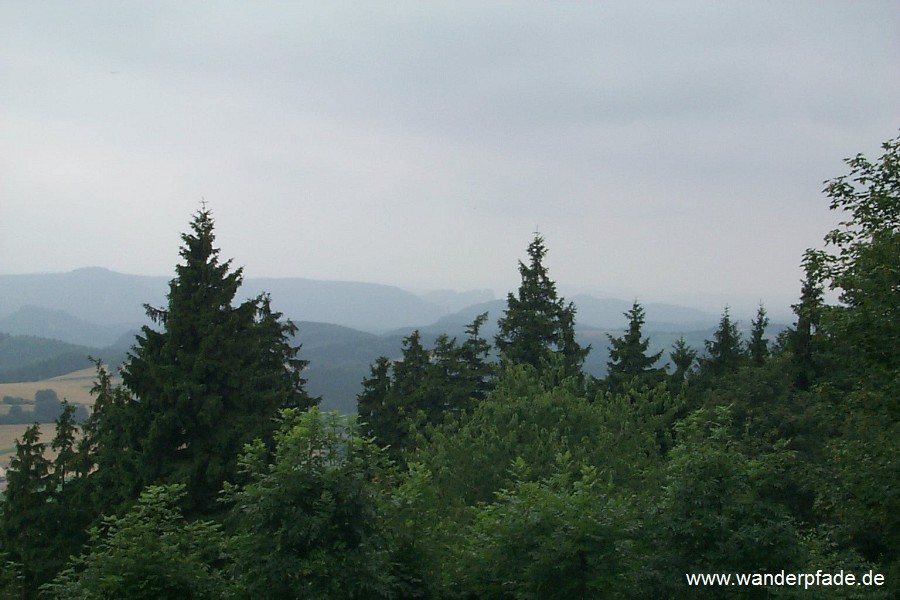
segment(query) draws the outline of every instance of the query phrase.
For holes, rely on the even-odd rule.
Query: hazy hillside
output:
[[[77,370],[89,366],[88,355],[96,350],[91,348],[33,336],[11,335],[0,334],[0,382],[38,380]]]
[[[488,302],[496,298],[492,290],[483,289],[481,290],[471,290],[463,292],[459,292],[451,290],[435,290],[418,294],[420,297],[433,304],[438,306],[447,313],[456,312],[472,305]]]
[[[701,329],[715,326],[720,316],[692,308],[664,303],[641,303],[646,317],[644,330],[648,332],[657,331],[681,331]],[[603,329],[621,329],[627,325],[627,319],[624,314],[633,307],[633,301],[614,298],[600,299],[593,296],[581,294],[569,298],[577,307],[577,319],[580,326]]]
[[[401,327],[429,323],[440,317],[446,311],[409,292],[393,286],[359,282],[325,281],[295,278],[268,279],[246,279],[239,293],[244,297],[250,297],[266,292],[271,295],[273,308],[294,320],[312,321],[336,324],[365,331],[380,333]]]
[[[310,362],[305,374],[310,394],[323,397],[323,407],[353,412],[362,381],[377,356],[400,357],[402,338],[419,328],[423,343],[430,346],[441,333],[463,340],[466,328],[480,313],[489,312],[480,334],[492,343],[507,302],[503,299],[480,301],[493,296],[489,290],[462,292],[439,291],[419,296],[396,287],[358,282],[333,282],[291,278],[287,279],[247,279],[241,289],[241,299],[265,292],[271,293],[273,307],[297,323],[301,357]],[[88,355],[116,364],[124,360],[140,324],[144,322],[143,303],[164,306],[168,278],[127,275],[100,269],[82,269],[64,274],[0,276],[0,285],[5,292],[0,299],[0,331],[9,335],[0,340],[0,381],[34,381],[65,374],[89,366]],[[581,294],[571,298],[577,305],[577,330],[580,342],[594,347],[585,364],[585,371],[596,376],[605,375],[609,335],[621,336],[627,321],[624,315],[633,302],[620,299],[603,299]],[[645,331],[653,351],[664,350],[663,363],[673,342],[683,333],[689,345],[701,350],[717,324],[719,315],[671,304],[647,303]],[[476,301],[450,313],[446,310],[470,300]],[[742,330],[749,327],[750,319],[738,316]],[[773,325],[770,332],[781,329]]]
[[[78,319],[101,326],[113,326],[121,333],[146,322],[144,305],[165,306],[169,277],[152,277],[123,274],[99,268],[85,268],[66,273],[15,275],[0,275],[0,316],[6,327],[0,327],[0,331],[22,331],[29,328],[21,322],[30,319],[28,313],[16,314],[24,307],[38,307],[52,311],[63,311]],[[324,281],[296,278],[272,279],[257,279],[247,278],[240,290],[240,300],[266,292],[271,294],[274,308],[295,320],[328,322],[372,332],[384,332],[401,327],[433,322],[447,311],[409,292],[396,287],[371,283]],[[69,323],[70,330],[55,336],[66,335],[70,341],[76,334],[77,324]]]
[[[112,325],[99,325],[74,316],[66,311],[30,305],[24,305],[11,314],[0,319],[0,331],[14,335],[28,335],[58,340],[72,344],[95,347],[103,347],[115,344],[122,334],[130,328],[128,324]]]
[[[0,289],[5,290],[0,297],[0,318],[9,316],[24,306],[36,306],[54,310],[62,310],[80,319],[100,325],[120,325],[125,329],[145,321],[144,303],[159,305],[165,302],[168,277],[152,277],[122,274],[99,268],[85,268],[66,273],[11,275],[0,275]]]

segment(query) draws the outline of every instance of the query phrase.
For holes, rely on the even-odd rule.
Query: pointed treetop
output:
[[[562,355],[568,374],[581,376],[581,366],[590,348],[583,348],[576,342],[574,330],[575,308],[572,303],[567,304],[557,295],[555,283],[549,276],[543,260],[547,253],[544,239],[536,232],[527,250],[530,259],[528,265],[519,260],[521,283],[517,294],[509,293],[507,299],[507,307],[498,323],[500,332],[495,338],[497,346],[507,361],[516,364],[528,364],[540,369],[550,363],[551,354]]]
[[[648,353],[650,338],[642,338],[642,328],[645,322],[645,314],[642,306],[635,300],[631,309],[623,314],[628,320],[628,328],[623,336],[617,337],[607,334],[610,344],[610,360],[607,364],[608,368],[607,384],[609,391],[619,391],[625,383],[631,380],[639,379],[641,383],[651,387],[663,379],[664,369],[652,366],[662,357],[662,351],[652,354]]]

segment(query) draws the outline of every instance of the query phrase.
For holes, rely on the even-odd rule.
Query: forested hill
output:
[[[147,322],[144,305],[165,306],[170,277],[123,274],[100,268],[82,268],[67,273],[0,275],[0,332],[45,337],[73,343],[100,347],[114,343],[118,336]],[[463,325],[482,312],[489,311],[496,317],[502,311],[505,299],[495,300],[490,290],[426,292],[418,295],[399,287],[365,282],[329,281],[295,278],[257,278],[247,277],[239,291],[242,298],[251,298],[262,293],[271,294],[273,308],[292,320],[328,323],[379,334],[409,328],[439,328],[446,324]],[[646,301],[647,331],[691,331],[715,326],[718,315],[694,308]],[[613,329],[623,327],[626,321],[623,315],[631,305],[631,300],[604,298],[580,294],[571,297],[578,309],[578,324],[584,328]],[[777,318],[787,313],[787,307],[767,306],[769,313]],[[752,313],[733,315],[749,323]]]
[[[324,408],[352,413],[363,379],[377,356],[399,357],[402,338],[418,328],[427,344],[443,334],[462,339],[467,325],[481,312],[490,314],[482,333],[490,338],[497,334],[496,321],[506,307],[506,299],[478,302],[448,314],[449,307],[491,296],[488,290],[467,293],[435,292],[420,297],[396,287],[358,282],[335,282],[288,278],[284,279],[248,279],[240,293],[250,298],[265,292],[271,294],[273,307],[299,324],[293,342],[302,345],[301,356],[310,362],[304,372],[311,394],[322,397]],[[3,353],[0,357],[0,382],[30,381],[54,377],[89,366],[88,355],[112,363],[123,360],[141,325],[147,322],[142,304],[165,305],[166,278],[129,275],[92,267],[68,273],[0,276],[0,284],[7,292],[0,300],[0,332],[10,335],[2,343]],[[578,308],[578,338],[594,348],[585,361],[585,372],[599,377],[606,373],[608,333],[618,335],[626,325],[629,302],[620,299],[600,298],[582,294],[572,297]],[[652,302],[645,305],[647,320],[645,326],[655,351],[666,349],[681,335],[693,347],[700,347],[716,326],[719,316],[688,307]],[[738,321],[748,331],[751,318],[747,316]],[[784,326],[773,324],[770,331],[773,336]]]
[[[497,334],[496,321],[506,307],[506,300],[494,300],[475,304],[450,314],[437,315],[441,309],[397,288],[361,283],[316,281],[292,279],[252,279],[252,296],[267,290],[272,294],[273,304],[299,325],[293,342],[302,345],[301,356],[310,362],[304,372],[311,394],[322,397],[324,408],[350,413],[355,411],[355,400],[371,364],[378,356],[399,357],[403,337],[418,329],[429,345],[441,334],[463,339],[467,324],[484,311],[490,314],[482,333],[490,338]],[[142,320],[126,304],[140,305],[130,289],[147,290],[150,282],[165,287],[165,283],[156,279],[127,275],[96,269],[84,269],[60,275],[5,276],[8,282],[18,283],[4,300],[7,307],[16,300],[60,306],[66,301],[65,310],[27,304],[0,318],[0,332],[8,335],[0,344],[0,382],[33,381],[59,376],[89,366],[89,356],[114,364],[126,358]],[[599,377],[606,373],[608,334],[618,335],[626,325],[625,313],[630,305],[627,301],[580,295],[575,297],[579,316],[578,338],[594,348],[585,361],[585,372]],[[682,335],[689,344],[699,348],[714,329],[719,317],[692,308],[658,303],[647,303],[645,331],[649,332],[654,351],[668,349]],[[97,302],[109,310],[101,315],[88,300],[92,282],[106,299]],[[372,332],[346,325],[355,322],[374,326],[372,315],[380,315],[380,329],[390,325],[390,331]],[[369,317],[358,318],[355,312],[360,305],[368,305]],[[303,318],[310,314],[332,319],[329,323]],[[741,326],[749,331],[750,317],[739,320]],[[770,331],[773,336],[784,327],[773,324]],[[479,298],[478,294],[468,296],[460,294],[460,298]],[[96,318],[100,323],[91,322],[84,317]]]

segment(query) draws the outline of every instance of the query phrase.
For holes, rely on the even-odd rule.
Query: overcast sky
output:
[[[837,219],[821,192],[824,180],[847,172],[842,159],[861,151],[873,158],[900,127],[900,8],[895,0],[874,1],[442,2],[30,2],[0,1],[0,273],[60,272],[93,265],[136,274],[172,275],[181,234],[204,198],[214,213],[221,251],[250,277],[287,276],[386,283],[413,289],[492,289],[500,296],[518,285],[517,263],[538,227],[549,249],[547,264],[561,289],[652,301],[716,297],[714,302],[788,304],[798,296],[802,251],[818,244]]]

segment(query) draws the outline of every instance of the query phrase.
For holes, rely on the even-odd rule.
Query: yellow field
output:
[[[10,460],[15,454],[15,441],[21,439],[25,431],[31,424],[18,424],[16,425],[0,425],[0,466],[8,467]],[[44,456],[49,459],[55,458],[56,454],[49,446],[55,434],[54,424],[40,424],[41,439],[46,445]]]
[[[92,367],[53,378],[34,382],[10,383],[0,383],[0,399],[4,396],[12,396],[32,400],[36,391],[44,389],[51,389],[55,390],[60,400],[66,399],[71,403],[93,405],[93,399],[89,392],[96,379],[96,370]],[[118,379],[114,378],[113,383],[117,383]]]
[[[44,389],[51,389],[55,390],[60,400],[65,399],[74,404],[81,404],[92,405],[93,401],[90,391],[96,379],[96,370],[92,367],[57,377],[35,382],[11,383],[0,383],[0,399],[4,396],[12,396],[32,400],[36,391]],[[0,425],[0,465],[6,466],[15,451],[15,440],[20,439],[29,424],[19,424],[15,425]],[[42,440],[48,445],[54,434],[54,425],[50,424],[41,424]],[[4,414],[9,411],[9,406],[0,404],[0,414]],[[22,407],[26,413],[34,407],[26,405]],[[118,383],[119,379],[114,377],[113,384]],[[50,457],[49,447],[46,456]]]
[[[23,425],[0,425],[0,465],[7,466],[12,455],[15,455],[15,440],[20,439],[29,425],[21,424]],[[44,429],[42,426],[42,433],[44,433]]]

